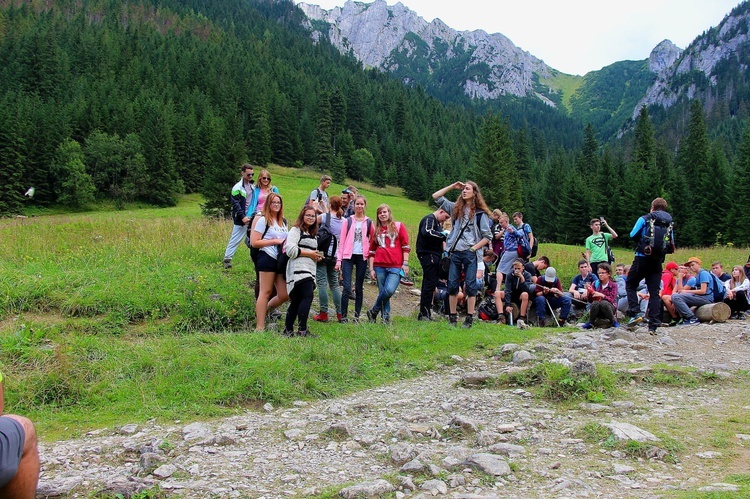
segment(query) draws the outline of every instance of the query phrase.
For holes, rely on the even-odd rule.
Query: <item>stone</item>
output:
[[[596,376],[597,374],[596,366],[593,362],[585,360],[580,360],[575,362],[574,362],[570,369],[571,369],[571,374],[579,375]]]
[[[183,438],[185,441],[202,440],[209,438],[212,432],[207,426],[201,423],[194,423],[184,427],[182,431]]]
[[[480,386],[485,384],[488,380],[492,379],[492,375],[486,372],[476,372],[465,374],[462,378],[462,383],[467,386]]]
[[[697,490],[701,492],[739,492],[739,486],[735,484],[723,483],[713,483],[709,485],[698,488]]]
[[[624,339],[616,339],[610,343],[611,346],[617,348],[626,348],[630,346],[630,342]]]
[[[132,435],[138,432],[138,425],[136,424],[129,424],[122,426],[119,430],[119,432],[124,435]]]
[[[346,423],[333,423],[326,431],[327,434],[335,438],[339,438],[343,439],[351,437],[351,431],[349,427]]]
[[[516,426],[512,424],[501,424],[496,427],[497,432],[502,433],[511,433],[515,431],[516,431]]]
[[[613,422],[603,424],[610,429],[617,440],[633,440],[639,442],[660,441],[657,437],[650,433],[631,424],[613,421]]]
[[[502,458],[494,454],[482,453],[470,455],[463,464],[480,470],[488,474],[496,476],[505,476],[511,474],[511,470],[509,464]]]
[[[700,458],[701,459],[717,459],[722,457],[724,455],[720,452],[712,451],[706,451],[704,452],[696,453],[696,457]]]
[[[421,489],[429,492],[433,495],[444,495],[448,493],[448,489],[447,485],[444,481],[436,479],[426,480],[421,486]]]
[[[503,344],[500,350],[501,355],[502,354],[511,353],[516,351],[520,349],[520,345],[516,344],[513,343]]]
[[[158,466],[162,464],[165,460],[164,456],[156,453],[145,453],[140,456],[139,462],[140,468],[144,473],[149,473]]]
[[[630,466],[617,463],[613,464],[614,473],[618,475],[623,474],[627,474],[631,473],[635,471],[635,468],[634,468]]]
[[[378,497],[395,491],[395,487],[390,483],[382,478],[374,481],[364,482],[342,489],[339,493],[340,496],[345,499],[355,499],[363,497]]]
[[[273,412],[274,408],[274,407],[271,403],[267,403],[263,405],[263,410],[268,413],[269,412]]]
[[[611,407],[618,410],[623,411],[631,410],[635,408],[635,404],[633,402],[629,401],[614,401],[611,403]]]
[[[488,450],[492,453],[506,456],[511,457],[511,456],[525,454],[527,450],[522,446],[509,443],[498,443],[489,447]]]
[[[587,412],[594,413],[605,412],[611,410],[611,407],[605,405],[593,403],[580,403],[579,406],[581,409]]]
[[[513,353],[512,361],[514,365],[520,365],[532,361],[535,357],[529,352],[525,350],[520,350]]]
[[[400,471],[407,473],[418,473],[424,471],[425,466],[422,462],[417,459],[415,459],[408,462],[401,466]]]
[[[152,473],[155,477],[160,478],[168,478],[172,476],[178,469],[175,465],[170,464],[166,464],[155,469]]]
[[[65,496],[73,492],[73,490],[82,485],[84,481],[83,477],[68,477],[54,480],[39,480],[36,491],[37,497],[52,497]]]
[[[292,440],[300,440],[304,439],[305,433],[305,431],[301,429],[295,428],[284,431],[284,435],[287,439]]]
[[[457,415],[452,418],[449,424],[454,427],[458,427],[464,430],[472,432],[476,432],[480,429],[477,423],[471,419],[462,415]]]
[[[393,445],[389,447],[391,461],[398,465],[402,465],[410,461],[416,457],[417,453],[412,445],[400,442]]]
[[[574,349],[597,349],[598,345],[594,339],[588,336],[584,336],[573,339],[575,340],[569,344],[569,348]]]

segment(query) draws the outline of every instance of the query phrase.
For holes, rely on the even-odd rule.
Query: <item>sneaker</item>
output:
[[[590,322],[586,322],[581,325],[581,327],[584,329],[592,329],[593,326],[592,325]]]
[[[277,321],[283,317],[283,316],[282,312],[281,312],[276,309],[274,309],[269,313],[267,317],[268,321]]]
[[[522,330],[529,329],[530,327],[525,321],[524,319],[518,319],[516,324],[518,329]]]
[[[666,324],[667,327],[672,327],[677,326],[680,322],[680,320],[676,318],[671,318],[669,323]]]
[[[286,337],[294,337],[295,335],[293,330],[290,330],[286,328],[285,327],[281,334]]]
[[[638,314],[630,318],[626,325],[629,327],[634,327],[636,326],[643,321],[644,317],[644,314],[640,313],[638,313]]]
[[[696,317],[692,317],[692,318],[683,322],[683,325],[696,325],[701,324],[700,320]]]
[[[231,259],[224,259],[223,261],[223,265],[224,269],[228,269],[232,268],[232,266]]]
[[[448,314],[449,324],[451,326],[457,326],[457,314]]]
[[[400,283],[405,286],[410,287],[410,286],[414,286],[414,282],[412,280],[405,276],[401,276],[400,279]]]
[[[315,334],[311,333],[309,329],[303,329],[305,330],[299,329],[296,334],[297,336],[313,338],[319,337]]]
[[[381,317],[381,321],[383,325],[389,325],[391,324],[391,320],[390,317]]]
[[[338,321],[341,324],[347,324],[348,322],[348,318],[343,316],[339,318]]]
[[[462,325],[462,327],[467,329],[472,327],[473,323],[473,316],[471,315],[467,315]]]
[[[313,316],[313,320],[320,322],[328,322],[329,318],[327,312],[322,312],[322,311],[317,314]]]
[[[615,321],[612,327],[617,328],[621,327],[620,326],[620,323],[617,321]]]
[[[737,319],[740,320],[746,320],[746,314],[743,312],[738,312],[737,315]]]
[[[417,320],[420,321],[432,321],[432,319],[430,316],[424,315],[418,315]]]
[[[335,314],[337,315],[337,321],[340,322],[341,322],[342,318],[343,318],[342,314],[339,313]]]
[[[649,335],[653,336],[657,336],[656,328],[649,327],[648,330]]]
[[[377,318],[377,312],[372,312],[371,310],[367,310],[366,313],[367,318],[370,323],[375,323]]]

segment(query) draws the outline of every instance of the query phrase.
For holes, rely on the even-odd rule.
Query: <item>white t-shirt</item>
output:
[[[352,254],[363,255],[363,226],[365,222],[363,221],[358,222],[352,218],[354,226],[354,234]]]
[[[288,231],[286,226],[280,226],[274,221],[266,232],[266,225],[267,226],[265,217],[261,216],[255,226],[253,230],[261,234],[261,235],[265,232],[265,236],[262,237],[263,240],[280,239],[286,239]],[[277,245],[268,245],[259,249],[275,259],[278,257],[278,249]]]

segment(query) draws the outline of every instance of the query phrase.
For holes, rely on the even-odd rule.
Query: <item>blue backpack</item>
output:
[[[703,270],[703,272],[707,272],[711,277],[710,283],[713,295],[713,302],[716,303],[723,302],[726,296],[726,289],[724,285],[718,277],[712,272],[708,272],[707,270]]]
[[[517,252],[519,257],[523,259],[527,259],[531,255],[532,249],[527,235],[526,228],[527,224],[524,224],[521,229],[516,229],[517,247]]]

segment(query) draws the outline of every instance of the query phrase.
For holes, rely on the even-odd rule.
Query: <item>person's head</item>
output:
[[[276,220],[277,224],[281,225],[283,221],[283,203],[282,198],[279,194],[271,192],[268,195],[264,204],[262,214],[267,221],[272,220]]]
[[[621,263],[617,264],[615,268],[615,272],[617,276],[626,276],[626,272],[625,265]]]
[[[355,186],[351,185],[350,184],[347,188],[347,189],[350,193],[350,199],[352,199],[358,194],[358,190]]]
[[[548,286],[556,282],[557,276],[556,269],[553,267],[547,267],[544,274],[544,279],[543,277],[544,284],[548,285]]]
[[[523,216],[522,212],[518,211],[513,213],[512,218],[513,216],[513,220],[516,225],[519,225],[523,223]]]
[[[347,189],[349,188],[346,188],[341,191],[341,196],[342,206],[348,206],[348,204],[350,200],[351,192]]]
[[[329,175],[324,175],[321,177],[320,184],[320,189],[324,191],[331,185],[332,179]]]
[[[731,276],[732,280],[737,284],[740,284],[744,281],[745,277],[744,271],[742,266],[738,265],[734,265],[732,269]]]
[[[607,263],[600,263],[597,267],[597,276],[600,281],[605,284],[610,281],[612,272],[611,264]]]
[[[433,214],[438,222],[442,225],[444,222],[450,218],[450,214],[441,208],[437,209]]]
[[[366,200],[365,196],[361,195],[356,195],[354,199],[354,207],[355,215],[359,216],[363,216],[366,208]]]
[[[266,190],[270,190],[272,186],[271,181],[271,176],[269,170],[263,169],[260,173],[258,180],[258,184],[260,188]]]
[[[664,198],[658,197],[652,201],[651,207],[651,211],[666,211],[667,209],[667,202]]]
[[[683,265],[686,267],[692,272],[697,274],[701,269],[701,264],[702,264],[701,260],[697,257],[690,257],[686,263]]]
[[[462,191],[454,206],[454,210],[452,215],[454,219],[459,220],[464,216],[464,208],[469,207],[472,218],[478,208],[489,214],[490,212],[482,196],[478,186],[475,182],[468,180],[464,183]]]
[[[499,222],[502,228],[505,229],[508,227],[509,223],[509,218],[507,214],[503,213],[499,218]]]
[[[723,266],[720,261],[716,261],[712,263],[711,268],[712,273],[718,277],[719,277],[724,273],[723,268]]]
[[[242,165],[241,170],[243,179],[247,182],[249,182],[253,179],[254,171],[254,166],[248,163],[246,163]]]
[[[334,195],[335,196],[331,196],[329,200],[330,212],[337,217],[341,217],[343,214],[343,206],[345,206],[342,197]]]
[[[584,276],[588,275],[589,271],[590,273],[590,268],[589,263],[584,259],[580,259],[578,263],[578,269],[580,274]]]
[[[377,222],[378,226],[383,226],[388,224],[393,221],[392,213],[390,208],[388,204],[383,203],[377,207],[376,212]]]
[[[596,234],[600,232],[601,224],[601,220],[598,218],[594,218],[590,220],[590,227],[593,233]]]
[[[494,262],[496,260],[497,256],[492,250],[485,250],[483,254],[483,260],[486,264]]]
[[[544,256],[539,256],[534,262],[534,266],[539,270],[544,270],[550,267],[550,261],[548,257]]]
[[[498,209],[494,209],[492,212],[492,216],[493,220],[497,222],[503,214],[502,210]]]
[[[668,262],[665,267],[665,270],[669,271],[673,276],[676,276],[678,272],[679,267],[677,263],[673,262]]]
[[[517,275],[519,275],[523,272],[524,268],[524,260],[520,259],[521,258],[516,258],[513,262],[513,273]]]
[[[308,205],[302,208],[294,225],[299,228],[301,232],[305,232],[313,236],[317,235],[317,230],[318,226],[317,221],[317,214],[316,209]]]

